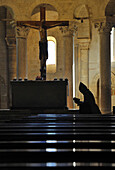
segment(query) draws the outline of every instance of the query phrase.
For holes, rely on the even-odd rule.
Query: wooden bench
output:
[[[36,115],[29,115],[22,118],[5,120],[0,123],[0,168],[5,169],[19,169],[23,168],[28,169],[36,169],[40,167],[45,169],[52,168],[60,169],[60,167],[66,168],[66,169],[70,168],[87,169],[100,169],[104,168],[105,169],[109,168],[110,169],[115,167],[115,116],[111,115],[84,115],[76,114],[76,111],[69,111],[56,114],[48,114],[44,113],[42,114],[38,112]]]

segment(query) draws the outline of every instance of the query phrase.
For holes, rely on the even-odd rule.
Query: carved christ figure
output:
[[[45,18],[45,7],[40,7],[40,21],[17,21],[17,26],[23,27],[22,26],[33,28],[36,29],[40,30],[39,31],[40,36],[39,47],[39,58],[41,62],[40,61],[41,65],[40,71],[41,73],[41,78],[42,80],[46,80],[46,61],[48,58],[48,50],[47,35],[47,29],[48,29],[58,26],[68,26],[69,24],[69,22],[67,21],[46,21]]]

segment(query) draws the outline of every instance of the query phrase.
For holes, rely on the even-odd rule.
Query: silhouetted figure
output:
[[[95,102],[95,99],[91,91],[81,82],[80,83],[79,88],[80,92],[84,95],[84,99],[83,103],[82,101],[79,101],[81,100],[77,98],[73,98],[74,102],[80,107],[80,113],[83,114],[101,114],[100,110],[99,109],[99,108]]]

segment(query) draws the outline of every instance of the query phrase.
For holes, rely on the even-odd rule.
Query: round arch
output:
[[[28,10],[28,16],[31,17],[33,12],[36,8],[36,7],[40,6],[44,4],[45,5],[46,4],[50,6],[52,6],[52,10],[54,8],[56,12],[57,10],[58,15],[60,10],[60,9],[58,5],[57,4],[52,2],[48,3],[47,0],[43,1],[45,2],[43,4],[42,0],[41,1],[40,3],[36,2],[35,2],[32,4],[31,5],[29,9]]]
[[[58,19],[58,13],[54,6],[53,6],[49,4],[43,4],[45,3],[41,4],[35,7],[32,12],[31,17],[36,17],[34,19],[38,18],[36,19],[39,20],[40,20],[40,7],[45,7],[46,9],[46,20],[50,20],[51,21],[52,20],[53,21]]]
[[[0,7],[4,7],[8,9],[10,12],[12,16],[12,18],[14,18],[15,20],[16,16],[19,16],[20,15],[19,12],[18,8],[12,3],[11,5],[8,1],[7,3],[0,3]]]
[[[78,27],[78,38],[86,39],[90,39],[90,34],[91,36],[90,32],[91,30],[90,28],[91,26],[89,18],[90,17],[89,10],[87,5],[83,4],[84,5],[80,5],[75,8],[73,14],[73,18],[77,20],[79,22]]]
[[[106,5],[105,12],[105,16],[111,16],[115,15],[115,0],[109,0],[108,4]]]
[[[80,17],[80,18],[85,17],[89,17],[89,15],[88,6],[84,4],[82,5],[80,5],[74,9],[74,13],[73,14],[75,18]]]

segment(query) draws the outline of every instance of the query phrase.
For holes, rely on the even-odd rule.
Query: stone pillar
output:
[[[6,32],[6,23],[4,22],[0,22],[0,79],[2,79],[4,83],[3,82],[3,87],[1,84],[0,88],[1,93],[0,96],[1,94],[0,99],[1,97],[0,103],[1,101],[0,105],[2,109],[6,108],[5,109],[9,107],[8,91],[9,84],[8,83],[8,57],[7,45],[5,40]],[[4,7],[0,7],[0,19],[6,18],[6,8]]]
[[[111,25],[110,23],[102,22],[95,25],[98,26],[99,30],[98,28],[99,33],[100,43],[100,48],[99,46],[100,50],[100,80],[99,84],[100,92],[100,107],[102,114],[112,113],[111,112],[111,64],[110,47],[110,37]]]
[[[64,44],[64,58],[65,64],[64,77],[68,79],[69,85],[69,94],[67,100],[67,105],[69,109],[72,108],[73,108],[73,56],[74,40],[74,32],[76,31],[76,27],[73,23],[68,27],[62,28],[61,31],[63,32]]]
[[[9,79],[8,77],[9,85],[9,106],[13,105],[12,104],[12,100],[11,91],[10,81],[14,79],[14,77],[15,79],[17,75],[16,74],[16,38],[13,36],[7,36],[6,39],[7,44],[8,48],[8,59],[9,63],[8,61],[9,65],[8,67],[9,69]]]
[[[113,62],[115,62],[115,28],[113,28]]]
[[[83,40],[78,40],[80,51],[80,81],[86,85],[88,88],[89,86],[89,46],[90,40],[84,39],[85,40],[81,39]]]
[[[27,36],[29,32],[29,28],[27,28],[23,26],[24,27],[16,27],[16,47],[17,63],[17,79],[22,78],[23,80],[26,76],[27,78]]]
[[[7,44],[8,48],[8,52],[9,62],[9,80],[14,80],[12,79],[16,78],[17,74],[16,76],[16,38],[15,37],[7,36],[6,39]]]
[[[75,66],[73,71],[75,72],[74,75],[74,79],[75,83],[74,81],[75,90],[73,96],[74,97],[80,98],[79,97],[79,88],[80,78],[79,69],[80,67],[79,62],[80,64],[79,59],[80,59],[79,54],[79,46],[77,41],[77,37],[74,41],[74,64]],[[74,103],[74,108],[79,109],[79,106],[76,106],[78,105]]]

